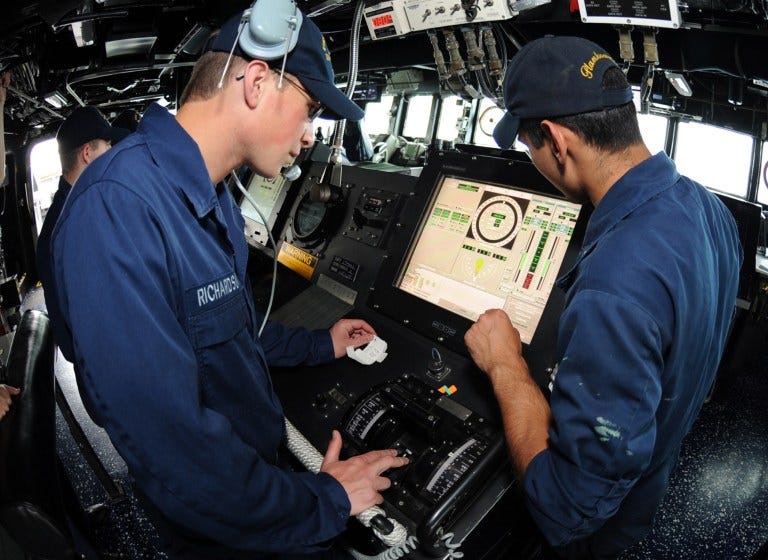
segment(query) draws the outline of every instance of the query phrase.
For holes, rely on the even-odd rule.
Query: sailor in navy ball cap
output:
[[[331,61],[331,56],[324,38],[316,24],[308,18],[302,16],[301,24],[298,30],[295,45],[285,58],[285,66],[282,70],[283,56],[276,58],[263,58],[278,71],[285,71],[297,80],[322,107],[323,117],[333,119],[346,119],[356,121],[361,120],[365,113],[340,90],[334,85],[334,72]],[[210,51],[230,53],[234,47],[233,54],[247,60],[260,57],[246,51],[251,43],[247,38],[248,22],[243,23],[243,14],[239,14],[227,21],[208,47]],[[261,56],[270,56],[269,52]]]
[[[217,558],[330,558],[329,545],[345,528],[350,517],[383,500],[380,492],[391,484],[382,473],[408,463],[393,450],[379,450],[341,461],[342,436],[333,431],[319,473],[293,472],[277,461],[285,432],[285,417],[270,377],[270,368],[328,364],[372,340],[376,331],[365,321],[345,317],[323,331],[286,327],[264,318],[253,303],[243,216],[224,179],[245,164],[256,174],[274,178],[314,141],[312,122],[322,109],[331,117],[360,118],[363,113],[334,86],[330,56],[319,29],[288,0],[258,0],[245,17],[238,14],[228,22],[196,63],[175,115],[156,103],[143,114],[136,131],[88,167],[71,191],[53,234],[51,261],[56,263],[51,291],[46,285],[46,303],[63,356],[76,363],[79,389],[90,414],[106,431],[128,467],[137,495],[158,529],[170,558],[198,559]]]
[[[47,299],[52,292],[51,279],[50,245],[52,233],[62,209],[73,185],[88,166],[115,144],[129,135],[130,130],[116,126],[111,126],[97,108],[92,106],[82,106],[74,109],[59,127],[56,136],[62,171],[57,189],[46,214],[38,239],[36,257],[39,278],[45,287]]]
[[[88,142],[99,139],[115,144],[129,134],[129,130],[119,127],[112,127],[96,107],[91,106],[77,107],[61,124],[56,135],[60,153],[64,154],[78,148]]]
[[[545,37],[527,44],[511,59],[504,82],[505,114],[493,133],[500,146],[508,149],[517,138],[528,147],[533,164],[566,198],[593,206],[579,254],[569,270],[561,270],[557,284],[566,294],[558,329],[556,367],[548,400],[534,381],[523,356],[519,333],[503,309],[487,310],[467,332],[464,340],[476,364],[488,374],[500,403],[507,439],[528,509],[543,538],[541,559],[614,559],[647,535],[680,451],[681,441],[692,425],[711,386],[724,348],[738,285],[741,251],[733,217],[718,198],[698,183],[680,175],[664,151],[652,156],[642,140],[629,83],[609,54],[595,43],[576,37]],[[556,228],[543,225],[541,243],[552,242]]]
[[[544,37],[525,45],[513,58],[506,73],[503,86],[505,107],[507,111],[494,130],[494,138],[499,146],[506,149],[512,146],[517,136],[520,119],[538,117],[555,117],[594,111],[626,104],[632,100],[632,92],[629,84],[617,88],[607,89],[603,86],[603,77],[607,69],[618,67],[610,55],[597,45],[581,37]]]

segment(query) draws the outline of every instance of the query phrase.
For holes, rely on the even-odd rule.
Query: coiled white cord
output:
[[[418,539],[414,536],[410,536],[403,545],[392,547],[374,556],[365,555],[355,550],[349,550],[352,556],[359,560],[399,560],[417,549],[418,545]],[[446,560],[457,560],[464,557],[464,553],[458,550],[461,544],[452,542],[454,533],[446,533],[440,537],[444,541],[443,545],[446,549],[446,556],[442,557]]]
[[[324,457],[293,425],[286,417],[285,422],[288,448],[308,470],[315,473],[319,472]],[[378,538],[388,546],[398,546],[405,543],[408,537],[406,529],[396,520],[387,519],[395,528],[388,534],[383,534],[376,527],[371,525],[371,520],[378,515],[386,516],[385,512],[376,505],[362,512],[356,516],[363,525],[372,529]]]

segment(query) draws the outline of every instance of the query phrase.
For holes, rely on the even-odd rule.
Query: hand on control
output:
[[[331,475],[342,485],[347,494],[351,504],[350,516],[356,515],[374,505],[380,504],[383,500],[380,492],[390,487],[391,481],[380,474],[391,468],[398,468],[408,464],[409,460],[404,457],[397,457],[397,450],[376,450],[344,460],[339,459],[342,443],[341,434],[334,429],[332,439],[326,452],[320,471]]]

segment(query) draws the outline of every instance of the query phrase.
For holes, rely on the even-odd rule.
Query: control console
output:
[[[376,386],[352,404],[342,421],[342,434],[349,456],[377,449],[396,449],[411,460],[407,466],[387,473],[393,482],[392,487],[383,493],[387,511],[419,538],[422,551],[440,556],[444,551],[440,547],[440,536],[449,530],[454,517],[460,515],[489,479],[504,463],[506,455],[502,431],[486,419],[452,399],[447,389],[443,394],[413,376],[407,374]]]

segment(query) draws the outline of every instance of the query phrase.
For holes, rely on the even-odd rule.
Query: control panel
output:
[[[362,187],[356,204],[353,210],[352,219],[342,234],[372,247],[379,247],[385,239],[385,235],[393,225],[393,221],[396,217],[401,195],[395,192],[383,190],[384,189]]]
[[[434,151],[419,176],[350,166],[344,168],[343,178],[323,203],[312,198],[320,189],[325,166],[312,165],[297,194],[282,236],[279,288],[290,297],[271,317],[287,325],[326,330],[342,316],[366,320],[387,343],[386,358],[363,365],[349,358],[311,367],[271,368],[273,385],[288,419],[322,453],[334,428],[341,432],[345,457],[390,447],[411,458],[407,466],[384,473],[394,484],[383,493],[386,516],[401,523],[420,545],[405,556],[414,560],[452,557],[453,546],[460,546],[465,558],[482,558],[490,539],[525,541],[530,536],[512,520],[524,518],[513,489],[516,475],[508,463],[499,409],[490,383],[470,359],[462,338],[474,319],[457,311],[484,302],[503,308],[506,301],[535,302],[540,316],[524,349],[533,378],[543,387],[548,381],[556,350],[557,322],[564,296],[554,291],[540,301],[535,299],[559,267],[566,271],[577,255],[588,215],[584,209],[571,216],[567,202],[528,162],[460,152]],[[377,554],[383,546],[371,533],[352,523],[346,538],[364,554]],[[302,276],[301,291],[290,296],[292,273]]]
[[[375,39],[403,35],[410,32],[465,24],[508,20],[517,15],[514,5],[506,0],[397,0],[374,3],[367,6],[363,12],[371,37]]]
[[[478,414],[451,398],[448,391],[441,392],[430,387],[414,376],[407,374],[376,386],[352,404],[342,422],[342,434],[348,454],[354,455],[372,450],[394,448],[411,460],[407,466],[389,473],[392,483],[391,488],[383,492],[386,509],[418,536],[422,549],[440,555],[440,535],[449,530],[454,516],[460,515],[479,489],[504,462],[506,455],[502,431]]]

